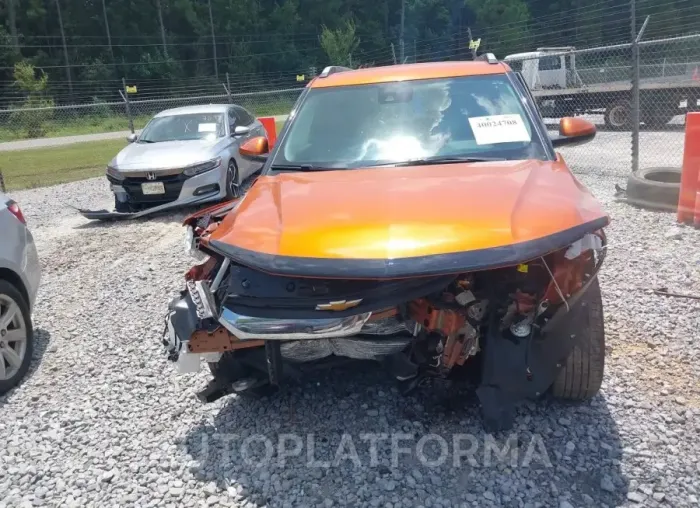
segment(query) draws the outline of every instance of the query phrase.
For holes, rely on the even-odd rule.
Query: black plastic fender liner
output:
[[[580,324],[588,319],[588,291],[592,283],[597,277],[597,272],[586,283],[583,288],[568,300],[569,310],[563,304],[534,338],[515,339],[503,337],[498,331],[497,326],[490,326],[492,331],[484,342],[482,354],[482,377],[477,393],[481,403],[486,426],[495,430],[507,429],[511,426],[515,404],[522,400],[539,397],[549,389],[576,343],[583,338],[578,335],[578,331],[583,328]]]

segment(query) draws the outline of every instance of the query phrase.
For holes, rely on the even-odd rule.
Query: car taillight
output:
[[[8,209],[21,223],[26,225],[26,220],[21,210],[21,209],[17,203],[13,201],[9,201],[7,204]]]

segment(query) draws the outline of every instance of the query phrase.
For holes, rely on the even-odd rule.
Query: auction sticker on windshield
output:
[[[198,132],[216,132],[217,128],[217,124],[215,123],[201,123],[199,124],[198,125]]]
[[[475,137],[475,141],[479,145],[518,142],[529,142],[531,138],[521,116],[517,114],[509,114],[505,115],[499,115],[468,118],[469,122]]]

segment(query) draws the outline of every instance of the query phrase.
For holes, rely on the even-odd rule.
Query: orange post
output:
[[[262,117],[258,119],[263,125],[267,133],[268,143],[271,149],[276,141],[277,134],[276,131],[276,123],[274,117]]]
[[[698,192],[700,188],[700,112],[687,113],[686,120],[685,141],[681,182],[677,214],[677,222],[691,222],[695,219],[696,223],[700,222],[698,219],[700,212],[700,203],[698,203]]]
[[[696,198],[695,203],[694,222],[694,226],[700,228],[700,169],[698,172],[698,179],[696,187]],[[698,165],[700,165],[700,160],[698,160]]]

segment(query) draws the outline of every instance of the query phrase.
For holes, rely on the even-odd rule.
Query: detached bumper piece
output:
[[[73,207],[76,210],[84,217],[90,220],[131,220],[149,216],[161,212],[196,205],[212,197],[208,194],[200,197],[199,196],[183,200],[175,201],[148,208],[139,212],[126,213],[104,210],[90,210]]]

